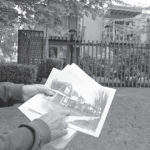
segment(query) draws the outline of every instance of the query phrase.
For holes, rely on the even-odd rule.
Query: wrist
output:
[[[46,143],[50,142],[50,130],[48,126],[45,122],[40,119],[37,119],[29,123],[29,126],[33,127],[38,134],[40,138],[40,140],[42,144],[46,144]]]
[[[22,88],[22,101],[25,102],[26,101],[25,90],[25,85],[23,85]]]
[[[23,102],[23,91],[22,90],[23,84],[19,84],[9,83],[10,82],[6,83],[6,89],[7,93],[10,93],[8,95],[10,99],[11,104],[12,103],[19,102]]]

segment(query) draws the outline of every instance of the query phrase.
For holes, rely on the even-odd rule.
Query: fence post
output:
[[[70,37],[70,46],[69,44],[70,52],[70,63],[71,65],[74,61],[73,57],[74,59],[74,53],[76,54],[76,49],[75,50],[74,52],[74,47],[75,46],[75,49],[76,47],[76,43],[77,31],[73,29],[71,29],[70,31],[69,29]],[[76,56],[75,54],[75,58],[76,60]],[[74,44],[73,42],[75,42],[75,45]]]

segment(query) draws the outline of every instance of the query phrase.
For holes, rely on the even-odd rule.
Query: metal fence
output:
[[[102,43],[86,42],[88,43],[83,42],[78,45],[80,50],[79,61],[80,59],[79,65],[92,77],[98,82],[105,85],[109,86],[126,87],[149,87],[150,85],[150,45],[145,45],[134,43]]]
[[[70,41],[68,40],[61,42],[56,38],[52,37],[54,38],[50,40],[50,45],[65,45],[67,48],[66,58],[66,62],[73,63],[73,62],[77,64],[89,75],[99,83],[106,86],[121,87],[150,87],[150,44],[129,43],[123,42],[125,43],[113,42],[100,42],[102,43],[91,41],[93,42],[87,41],[88,42],[78,40]]]
[[[50,37],[49,42],[48,57],[56,57],[64,59],[67,64],[75,63],[79,65],[84,71],[99,83],[107,86],[120,87],[150,87],[150,44],[144,44],[124,42],[125,43],[115,42],[110,42],[87,41],[83,41],[79,39],[75,39],[60,37]],[[40,63],[44,59],[43,55],[44,51],[44,37],[43,32],[33,31],[27,31],[23,30],[19,31],[18,52],[18,62],[25,64],[36,64]],[[60,49],[57,48],[60,47]]]

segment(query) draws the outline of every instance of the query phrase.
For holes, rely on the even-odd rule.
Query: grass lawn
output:
[[[105,122],[103,129],[99,138],[95,138],[81,133],[78,133],[77,135],[69,144],[64,150],[150,150],[150,88],[118,88],[115,97],[108,115]],[[18,105],[15,106],[7,108],[0,108],[0,133],[5,133],[9,130],[16,128],[20,123],[26,122],[29,120],[17,109]],[[48,149],[54,150],[47,144],[42,150],[50,150]]]

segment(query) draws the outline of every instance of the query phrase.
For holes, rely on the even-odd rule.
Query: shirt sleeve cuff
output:
[[[24,124],[19,127],[26,127],[30,129],[34,137],[34,140],[32,148],[33,147],[35,147],[35,145],[42,145],[47,143],[50,142],[50,130],[46,123],[39,119],[37,119],[27,124]]]
[[[12,104],[20,102],[23,102],[22,90],[23,84],[16,84],[8,82],[5,82],[3,85],[3,86],[5,90],[6,95],[5,93],[5,99],[7,100],[8,104],[12,105]]]

